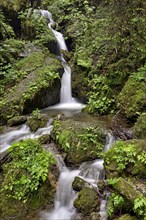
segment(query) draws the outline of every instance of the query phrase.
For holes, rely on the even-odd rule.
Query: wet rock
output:
[[[122,195],[128,199],[132,204],[136,198],[137,198],[140,193],[134,188],[133,184],[120,177],[116,183],[114,184],[113,188],[117,191]]]
[[[46,115],[42,115],[40,114],[36,116],[34,115],[33,114],[30,118],[29,116],[27,123],[30,128],[31,131],[34,132],[38,130],[38,128],[40,128],[45,127],[48,121],[48,117]]]
[[[73,180],[72,186],[74,190],[79,191],[83,189],[84,187],[88,185],[86,181],[81,178],[77,176],[76,178],[75,176],[74,182]]]
[[[61,83],[60,80],[60,73],[62,69],[61,63],[57,60],[50,58],[48,58],[48,54],[45,54],[41,52],[36,52],[31,55],[21,60],[17,66],[18,70],[24,71],[27,77],[23,78],[7,95],[4,99],[0,106],[1,122],[3,123],[12,117],[32,112],[35,108],[43,108],[55,104],[59,101]]]
[[[96,212],[99,208],[100,201],[99,200],[97,192],[93,189],[86,187],[84,188],[79,192],[78,197],[74,202],[74,205],[78,210],[80,212],[86,216],[86,215],[90,215],[92,213],[96,210]]]
[[[53,124],[54,128],[51,135],[54,140],[58,145],[58,148],[63,152],[67,153],[67,155],[65,159],[65,162],[69,165],[78,165],[86,161],[90,161],[98,158],[103,149],[105,142],[106,135],[104,131],[100,128],[94,124],[90,123],[74,121],[74,120],[69,119],[64,121],[55,120]]]
[[[16,116],[8,120],[8,125],[13,126],[21,125],[22,124],[26,122],[27,121],[27,117],[25,116]]]

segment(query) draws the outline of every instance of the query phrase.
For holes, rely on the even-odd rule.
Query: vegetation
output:
[[[60,83],[60,78],[62,74],[62,66],[58,57],[59,53],[56,40],[52,32],[48,27],[48,20],[41,16],[39,8],[48,9],[52,13],[55,21],[54,28],[62,32],[65,37],[69,52],[63,52],[72,69],[72,85],[73,95],[87,104],[86,111],[91,114],[105,115],[119,113],[133,123],[133,135],[135,139],[127,141],[118,140],[112,148],[104,154],[107,182],[111,195],[109,199],[108,210],[109,218],[114,219],[146,219],[145,183],[146,175],[146,91],[146,6],[145,0],[103,0],[99,1],[93,0],[12,0],[1,0],[0,5],[0,105],[1,124],[18,124],[27,121],[32,131],[36,131],[39,127],[45,126],[47,119],[41,116],[38,109],[59,103]],[[4,165],[4,179],[0,180],[1,194],[4,199],[0,205],[4,218],[15,217],[19,210],[18,220],[26,206],[32,206],[36,211],[40,206],[40,197],[45,201],[45,191],[53,192],[46,187],[51,185],[47,175],[51,173],[51,168],[55,162],[51,153],[42,150],[40,143],[55,142],[60,152],[64,154],[67,164],[78,166],[83,162],[92,160],[102,156],[103,145],[105,141],[105,134],[97,125],[90,123],[81,123],[69,120],[63,121],[54,120],[54,129],[50,137],[42,137],[38,140],[28,140],[15,143],[10,149],[9,155],[13,159]],[[91,195],[87,195],[83,187],[84,196],[81,191],[80,196],[77,201],[78,210],[86,214],[92,206],[89,201],[85,210],[83,204]],[[32,112],[31,118],[16,117]],[[98,205],[91,199],[93,206]]]
[[[14,199],[21,200],[24,202],[26,202],[33,191],[37,191],[41,184],[43,182],[47,179],[48,175],[48,171],[51,167],[51,166],[55,164],[55,160],[52,154],[52,153],[49,152],[42,149],[40,144],[37,140],[33,140],[29,139],[28,140],[19,142],[15,144],[14,144],[9,148],[10,156],[12,157],[12,161],[8,163],[4,166],[4,180],[2,188],[2,194]]]
[[[82,123],[78,123],[71,120],[67,120],[63,121],[55,120],[53,123],[54,128],[52,134],[53,139],[55,140],[58,145],[59,149],[64,152],[67,153],[66,159],[67,163],[77,165],[81,163],[82,162],[92,160],[100,156],[102,152],[105,138],[105,134],[104,133],[101,129],[96,126],[86,124],[85,128]]]
[[[18,142],[13,144],[9,149],[9,156],[11,160],[3,165],[3,181],[0,192],[1,198],[3,198],[0,203],[0,210],[4,218],[11,217],[16,217],[20,215],[21,217],[29,210],[33,211],[42,208],[40,207],[45,207],[47,203],[51,202],[52,192],[54,193],[54,188],[49,177],[49,173],[51,173],[54,165],[57,163],[53,156],[51,152],[44,150],[38,140],[33,140],[29,139],[27,140]],[[48,193],[45,192],[48,191]]]

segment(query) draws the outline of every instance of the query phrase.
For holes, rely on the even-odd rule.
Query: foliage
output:
[[[134,204],[134,205],[133,209],[136,214],[140,217],[143,217],[144,220],[146,219],[146,197],[145,197],[141,194],[135,199]]]
[[[120,174],[126,175],[130,174],[131,175],[136,175],[140,177],[140,178],[144,178],[145,172],[146,157],[145,150],[145,140],[135,140],[131,141],[117,141],[111,149],[104,153],[105,163],[106,170],[107,169],[112,169],[113,172],[113,168],[114,166],[114,170]]]
[[[120,195],[116,193],[112,193],[109,197],[109,203],[108,201],[107,211],[109,216],[112,216],[113,213],[116,213],[121,212],[122,208],[124,204],[124,198]]]
[[[29,139],[25,141],[21,141],[12,145],[9,149],[10,156],[12,157],[12,161],[6,164],[5,163],[4,169],[5,177],[4,175],[4,180],[2,188],[2,193],[3,193],[10,198],[13,198],[17,200],[21,200],[24,202],[26,202],[32,192],[36,191],[40,187],[41,183],[45,181],[46,180],[48,176],[48,172],[52,165],[56,163],[54,158],[51,152],[46,151],[42,149],[40,144],[37,140],[33,140]]]
[[[42,46],[43,45],[47,46],[48,44],[52,42],[56,42],[56,40],[53,33],[50,29],[47,24],[49,22],[44,18],[42,17],[40,11],[38,10],[27,9],[23,12],[20,12],[19,15],[20,20],[21,18],[22,24],[22,34],[23,38],[27,39],[31,39],[30,38],[35,40],[35,44]]]
[[[99,76],[95,75],[92,80],[89,81],[89,84],[91,88],[91,90],[88,94],[89,98],[88,105],[88,111],[91,113],[97,112],[100,114],[107,114],[109,111],[109,113],[113,113],[113,109],[112,106],[113,106],[115,101],[114,96],[113,94],[112,96],[112,89],[111,91],[108,85],[107,86],[107,81],[106,77],[102,76]]]
[[[142,113],[138,118],[133,128],[134,137],[137,138],[146,138],[146,113]]]
[[[68,162],[76,165],[81,163],[82,162],[92,160],[97,158],[101,156],[101,153],[103,149],[104,139],[105,141],[105,135],[103,131],[101,130],[96,126],[92,124],[84,126],[84,125],[73,122],[75,121],[70,120],[62,121],[56,120],[52,123],[54,128],[51,135],[58,145],[59,149],[64,152],[67,153],[67,160]]]
[[[145,109],[146,103],[145,94],[146,96],[146,89],[145,85],[146,81],[146,65],[143,66],[137,70],[137,72],[132,73],[122,90],[117,98],[117,104],[121,111],[126,113],[127,117],[132,118],[139,116]]]

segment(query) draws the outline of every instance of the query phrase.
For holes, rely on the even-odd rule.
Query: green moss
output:
[[[94,125],[95,126],[90,126],[87,124],[85,125],[81,123],[76,123],[70,120],[65,120],[67,121],[54,121],[54,127],[53,134],[56,141],[59,145],[61,150],[67,153],[67,155],[66,159],[68,163],[74,164],[76,165],[81,163],[82,162],[92,160],[98,158],[103,149],[104,139],[105,141],[105,135],[103,131]]]
[[[36,210],[42,207],[44,207],[51,197],[53,197],[54,191],[54,187],[51,182],[48,178],[48,172],[50,172],[53,166],[56,162],[51,152],[43,150],[38,140],[34,140],[28,139],[29,140],[19,142],[12,145],[9,151],[12,161],[11,161],[3,166],[4,174],[4,178],[2,184],[1,192],[1,196],[3,199],[0,204],[2,212],[2,217],[17,217],[22,216],[29,210]],[[45,202],[43,205],[43,201]]]
[[[126,214],[124,215],[123,215],[119,218],[117,219],[120,220],[138,220],[137,217],[129,215],[130,214]]]
[[[26,61],[21,63],[20,68],[21,65],[21,69],[25,68],[25,69],[30,71],[26,78],[22,79],[11,91],[7,94],[5,98],[3,98],[0,104],[0,109],[2,118],[7,121],[10,118],[16,116],[20,114],[22,114],[25,108],[25,111],[30,112],[34,109],[38,107],[42,107],[43,106],[45,102],[44,97],[49,93],[44,94],[42,98],[41,93],[41,92],[45,91],[45,89],[50,91],[51,94],[51,89],[53,85],[58,83],[59,86],[59,72],[61,68],[61,66],[60,62],[52,58],[44,60],[44,55],[38,51],[37,55],[36,53],[31,55],[29,65],[26,64]],[[34,64],[30,69],[29,66],[34,60],[34,58],[39,60],[39,55],[42,62],[38,62],[38,64]],[[31,102],[31,105],[27,104],[27,102]],[[56,85],[56,89],[57,87],[58,89],[60,88]],[[29,57],[25,59],[29,60]],[[43,67],[37,67],[41,65]],[[34,103],[34,107],[33,107],[32,103]],[[34,98],[36,100],[33,102]],[[29,111],[30,106],[31,107],[31,109]],[[41,57],[42,54],[42,59]]]
[[[83,189],[87,184],[87,182],[81,178],[77,176],[76,178],[75,176],[74,182],[73,180],[72,186],[74,190],[79,191]]]
[[[97,192],[93,189],[86,187],[84,188],[79,192],[78,197],[74,202],[74,206],[78,209],[78,211],[84,214],[85,216],[90,214],[96,210],[97,211],[99,203],[98,196],[97,197]]]
[[[140,68],[139,71],[131,75],[123,88],[121,92],[117,98],[118,107],[125,113],[127,117],[132,118],[132,117],[136,117],[138,114],[143,112],[146,106],[146,98],[145,100],[146,94],[146,89],[145,85],[146,81],[146,72],[145,74],[146,68],[146,64],[145,66]]]
[[[18,11],[23,8],[24,8],[24,7],[26,4],[26,0],[22,0],[21,2],[18,0],[8,1],[10,0],[2,0],[0,5],[4,8],[8,10]]]
[[[146,174],[145,168],[146,162],[146,156],[145,152],[146,148],[146,141],[144,140],[133,140],[131,141],[119,141],[114,144],[113,148],[112,148],[108,151],[105,154],[105,167],[107,174],[107,176],[112,177],[118,177],[118,175],[126,176],[135,175],[140,178],[144,178]]]
[[[145,139],[146,137],[146,113],[141,114],[138,118],[137,121],[134,126],[133,129],[134,137],[136,138]]]
[[[30,116],[27,122],[28,126],[29,126],[31,131],[33,132],[37,131],[38,127],[39,128],[45,127],[48,121],[48,117],[44,116],[46,115],[41,115],[41,114],[37,116],[36,116],[32,114],[31,118]]]

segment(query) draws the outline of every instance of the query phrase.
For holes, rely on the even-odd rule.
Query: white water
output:
[[[64,163],[63,168],[63,169],[60,174],[54,205],[54,209],[48,212],[45,211],[40,213],[40,220],[73,220],[76,214],[76,210],[73,205],[75,198],[77,198],[77,194],[72,188],[72,183],[75,177],[78,176],[86,181],[88,185],[98,191],[98,181],[100,180],[104,181],[105,177],[104,172],[103,159],[98,159],[92,162],[86,162],[81,165],[78,170],[69,170],[65,165]],[[100,210],[99,215],[100,213],[100,220],[107,220],[107,218],[106,205],[107,205],[106,194],[102,200],[101,198]],[[114,140],[113,136],[109,133],[107,137],[107,142],[105,146],[105,150],[107,145],[108,145],[108,149],[111,147]],[[60,164],[60,159],[59,162]]]
[[[29,127],[26,125],[25,124],[21,126],[15,130],[7,132],[4,134],[0,135],[0,153],[2,153],[8,149],[12,144],[12,143],[16,142],[20,140],[28,139],[29,138],[33,138],[31,139],[37,138],[42,135],[45,134],[50,134],[51,131],[53,127],[51,124],[52,123],[52,119],[50,119],[47,124],[46,127],[42,128],[40,128],[34,133],[31,132]]]
[[[61,50],[67,51],[67,47],[64,39],[62,34],[52,28],[53,24],[55,23],[50,12],[46,10],[41,10],[41,12],[42,16],[43,16],[49,20],[48,26],[53,32],[55,37],[56,37],[59,47],[60,51],[60,55],[62,63],[63,68],[64,66],[64,72],[61,81],[60,101],[60,103],[56,105],[49,107],[49,109],[62,109],[75,110],[80,109],[80,110],[86,106],[81,103],[77,102],[72,96],[71,81],[71,69],[70,67],[64,58],[62,52],[61,54]]]

